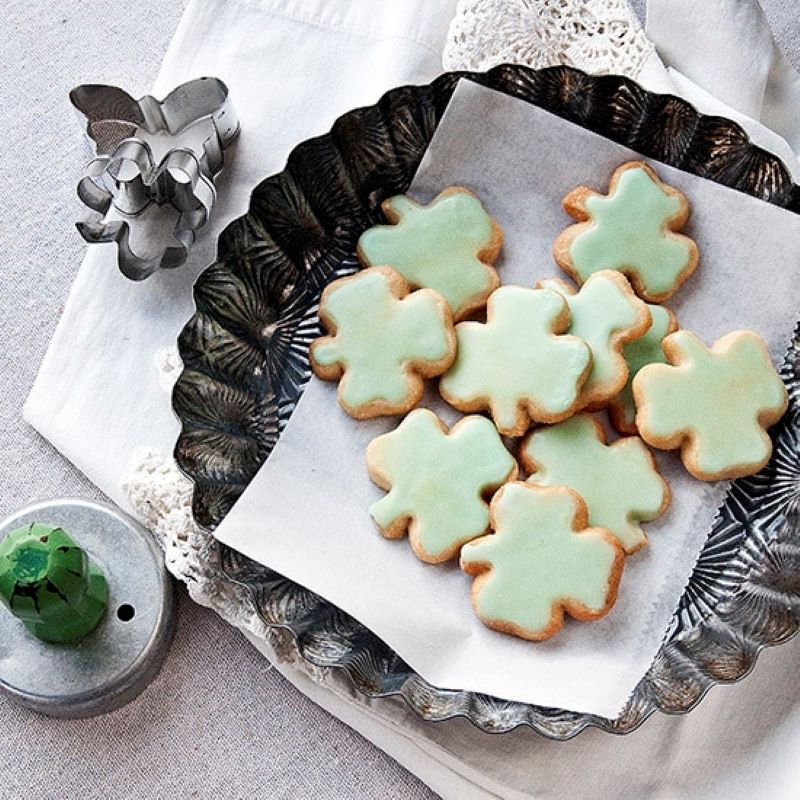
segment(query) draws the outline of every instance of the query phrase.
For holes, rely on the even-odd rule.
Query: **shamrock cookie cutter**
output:
[[[161,268],[175,268],[184,263],[199,231],[207,222],[217,196],[214,180],[223,167],[223,152],[238,135],[239,125],[226,85],[217,78],[203,77],[180,85],[160,101],[149,95],[136,100],[123,90],[113,86],[90,84],[78,86],[69,93],[72,104],[86,120],[86,133],[94,144],[96,156],[89,164],[77,188],[78,196],[91,213],[75,224],[88,243],[117,242],[119,269],[131,280],[142,280]],[[132,226],[144,227],[136,241],[152,241],[144,211],[154,205],[172,206],[179,214],[171,234],[174,241],[157,247],[153,253],[136,252],[132,243]],[[178,144],[157,160],[151,144],[171,138]]]

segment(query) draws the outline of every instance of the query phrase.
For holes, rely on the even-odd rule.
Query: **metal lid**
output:
[[[79,500],[61,499],[30,505],[0,522],[0,542],[16,529],[36,523],[63,529],[105,576],[108,583],[108,609],[98,625],[76,644],[56,644],[37,639],[19,619],[0,606],[0,688],[22,705],[42,713],[58,717],[85,717],[112,711],[138,696],[158,672],[171,642],[174,620],[173,582],[163,566],[163,557],[150,534],[132,518],[111,506]]]

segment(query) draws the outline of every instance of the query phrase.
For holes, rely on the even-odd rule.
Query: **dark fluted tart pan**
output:
[[[302,143],[292,151],[284,171],[263,181],[253,190],[249,211],[229,225],[219,237],[217,260],[202,273],[194,288],[196,311],[178,338],[184,368],[173,392],[173,405],[183,427],[174,453],[181,470],[194,481],[193,511],[198,525],[212,532],[272,450],[309,378],[307,347],[317,333],[316,307],[321,289],[334,278],[358,269],[354,246],[362,230],[382,220],[380,201],[407,189],[459,79],[467,79],[520,98],[650,157],[800,213],[800,192],[782,161],[752,144],[739,125],[723,118],[703,116],[681,98],[650,93],[629,79],[616,76],[592,77],[566,66],[540,70],[504,65],[482,74],[448,73],[426,86],[406,86],[387,92],[376,105],[351,111],[338,119],[329,133]],[[783,642],[796,632],[800,615],[800,579],[798,366],[800,349],[792,347],[782,370],[791,395],[789,412],[773,431],[776,447],[772,462],[757,476],[735,482],[712,529],[656,659],[617,720],[501,700],[476,693],[439,689],[427,683],[363,625],[311,592],[214,541],[211,552],[228,580],[248,587],[260,615],[270,625],[290,630],[303,657],[314,664],[344,670],[359,690],[370,697],[400,695],[426,721],[465,716],[486,732],[504,732],[524,724],[554,739],[567,739],[590,725],[615,733],[629,733],[654,711],[688,712],[713,684],[734,682],[748,673],[763,647]]]

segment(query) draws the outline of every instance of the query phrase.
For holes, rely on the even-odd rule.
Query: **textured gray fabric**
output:
[[[283,679],[241,635],[210,612],[195,605],[182,593],[179,632],[159,677],[138,700],[111,715],[84,721],[48,720],[0,701],[0,797],[63,800],[67,798],[252,798],[304,798],[377,797],[415,800],[432,796],[428,789],[352,730],[316,706]]]
[[[796,69],[800,70],[800,7],[797,0],[759,0],[777,43],[789,63]]]
[[[630,4],[642,22],[644,22],[645,18],[647,0],[630,0]]]
[[[310,702],[286,682],[237,634],[212,614],[183,598],[176,641],[162,674],[140,699],[109,717],[67,723],[39,718],[0,700],[0,796],[36,798],[94,797],[355,797],[418,798],[432,796],[423,785],[370,744]],[[73,188],[88,153],[67,100],[67,90],[77,83],[91,81],[119,83],[136,95],[148,89],[182,10],[182,3],[153,0],[56,4],[49,0],[4,0],[0,50],[3,78],[0,88],[0,122],[5,137],[0,152],[0,231],[2,266],[0,277],[3,389],[0,393],[1,514],[37,498],[61,495],[101,498],[100,493],[47,443],[22,422],[20,412],[85,249],[71,222],[80,209]],[[800,30],[796,0],[761,0],[780,45],[794,65],[800,65]],[[751,693],[771,684],[788,687],[797,644],[766,655],[745,691]],[[762,724],[768,727],[781,717],[761,698]],[[734,705],[746,687],[738,687],[726,698]],[[793,698],[788,694],[775,704],[789,708]],[[633,0],[640,14],[645,0]]]

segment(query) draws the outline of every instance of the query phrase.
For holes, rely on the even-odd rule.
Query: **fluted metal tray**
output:
[[[328,134],[302,143],[291,153],[285,171],[264,180],[253,190],[249,211],[226,228],[219,238],[217,260],[201,274],[194,289],[196,311],[178,339],[184,369],[173,392],[173,405],[183,427],[174,453],[179,466],[194,482],[193,512],[200,527],[214,530],[272,450],[309,378],[307,346],[318,332],[316,312],[320,291],[330,280],[358,269],[354,246],[362,230],[382,220],[380,201],[406,190],[459,79],[472,80],[527,101],[651,157],[800,213],[800,191],[779,159],[753,145],[736,122],[702,115],[683,99],[648,92],[629,79],[615,76],[593,77],[565,66],[541,70],[505,65],[482,74],[446,73],[429,85],[400,87],[385,94],[377,104],[341,116]],[[713,684],[734,682],[748,673],[763,647],[783,642],[796,632],[800,615],[800,466],[798,462],[800,345],[795,343],[782,369],[791,397],[788,414],[773,431],[776,447],[772,461],[760,475],[735,482],[713,527],[657,657],[617,720],[518,703],[464,691],[442,690],[427,683],[363,625],[313,593],[217,542],[213,555],[230,581],[247,586],[264,621],[293,632],[300,653],[312,664],[344,669],[360,692],[370,696],[400,695],[426,721],[464,716],[486,732],[504,732],[524,724],[553,739],[568,739],[590,725],[615,733],[629,733],[655,711],[687,713]]]

